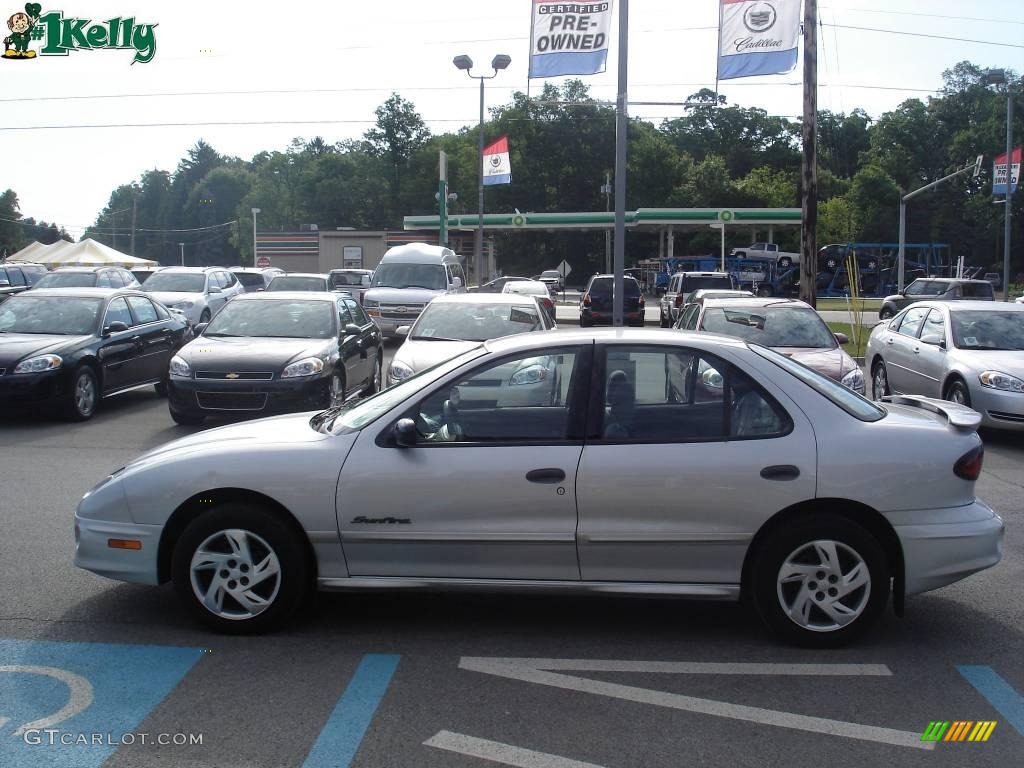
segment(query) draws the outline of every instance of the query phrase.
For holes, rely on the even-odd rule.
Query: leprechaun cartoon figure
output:
[[[42,6],[36,3],[26,3],[24,12],[19,12],[12,15],[6,22],[12,33],[3,40],[4,44],[4,58],[32,58],[36,57],[36,52],[28,49],[32,29],[38,21]]]

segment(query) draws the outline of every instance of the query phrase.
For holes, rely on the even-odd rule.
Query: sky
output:
[[[506,103],[514,90],[538,92],[544,81],[527,79],[530,0],[393,0],[385,5],[342,0],[283,3],[97,0],[62,0],[41,10],[100,21],[119,16],[156,24],[156,55],[150,63],[132,63],[133,50],[72,51],[69,56],[0,62],[0,188],[17,191],[22,215],[60,224],[76,237],[93,222],[115,188],[154,168],[173,171],[185,151],[201,137],[223,154],[249,159],[260,150],[285,150],[291,138],[321,136],[330,143],[362,135],[374,122],[374,110],[394,90],[413,102],[434,134],[478,124],[478,86],[450,63],[453,55],[469,54],[482,70],[496,53],[509,54],[513,63],[486,86],[488,105]],[[820,0],[819,108],[840,112],[861,108],[876,118],[908,98],[926,98],[942,87],[942,72],[962,60],[1024,72],[1024,3],[994,0]],[[718,0],[631,0],[629,27],[629,100],[680,103],[702,87],[715,88]],[[791,74],[730,81],[719,86],[729,102],[795,118],[802,110],[801,63]],[[584,77],[596,99],[615,100],[617,53],[613,42],[606,73]],[[630,114],[655,121],[684,114],[682,106],[632,106]],[[2,20],[22,8],[19,0],[6,0]]]

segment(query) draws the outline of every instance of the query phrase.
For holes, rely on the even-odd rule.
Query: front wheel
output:
[[[948,400],[967,407],[971,407],[971,400],[968,388],[962,380],[955,380],[948,385],[944,399]]]
[[[759,297],[763,297],[767,298],[772,296],[772,290],[770,286],[766,285],[760,285],[757,290],[757,294]]]
[[[879,320],[889,320],[894,316],[894,312],[891,308],[887,307],[883,307],[879,313]]]
[[[880,360],[874,364],[872,371],[872,400],[879,401],[884,397],[890,395],[887,379],[887,371],[884,363]]]
[[[793,263],[791,257],[784,257],[779,259],[778,264],[779,269],[787,269],[791,267]]]
[[[779,530],[762,545],[753,562],[751,589],[757,611],[769,629],[788,642],[809,647],[834,647],[850,641],[875,622],[887,604],[890,591],[890,574],[884,551],[878,541],[860,525],[838,515],[824,514],[800,520]]]
[[[592,326],[593,322],[582,317],[581,316],[579,323],[581,328],[588,328]]]
[[[70,382],[70,387],[64,407],[64,416],[72,421],[84,421],[90,419],[94,414],[99,398],[99,389],[95,372],[87,365],[83,365],[73,372]]]
[[[175,546],[172,558],[172,577],[178,595],[201,622],[219,631],[238,634],[266,631],[278,626],[298,608],[311,590],[310,566],[298,535],[278,516],[263,508],[231,501],[202,514],[190,523]]]

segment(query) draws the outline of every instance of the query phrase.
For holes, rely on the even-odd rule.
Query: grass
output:
[[[818,298],[816,304],[818,310],[833,311],[844,311],[848,309],[848,304],[846,298]],[[882,302],[881,298],[869,298],[850,302],[854,310],[876,311],[880,309]]]
[[[843,349],[849,354],[855,358],[864,356],[868,338],[870,334],[871,328],[862,326],[859,331],[860,335],[857,341],[860,342],[855,345],[853,331],[849,323],[833,322],[826,323],[833,333],[845,333],[850,340],[848,344],[843,345]]]

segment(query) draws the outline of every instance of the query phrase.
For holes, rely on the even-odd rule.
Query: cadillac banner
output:
[[[531,53],[529,71],[529,78],[543,78],[567,75],[585,75],[605,72],[612,17],[612,2],[556,2],[552,0],[534,0],[531,24]]]
[[[788,73],[796,67],[800,32],[801,0],[721,0],[718,79],[723,80],[752,76]]]

